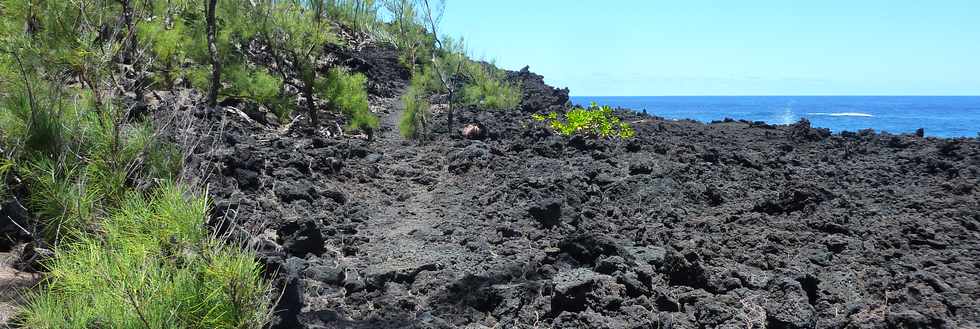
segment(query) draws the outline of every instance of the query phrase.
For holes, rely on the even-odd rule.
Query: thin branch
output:
[[[26,90],[28,94],[29,104],[31,111],[29,126],[33,126],[33,124],[36,119],[36,110],[37,106],[35,97],[33,93],[33,88],[30,83],[27,73],[19,54],[16,52],[11,51],[11,53],[17,62],[19,67],[20,72],[24,81]]]

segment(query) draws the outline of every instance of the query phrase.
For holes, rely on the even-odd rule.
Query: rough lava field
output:
[[[479,141],[448,134],[443,113],[436,109],[433,140],[422,143],[402,139],[397,130],[401,94],[409,76],[392,50],[368,46],[359,52],[336,53],[342,63],[369,76],[372,107],[383,123],[373,139],[337,135],[330,126],[315,131],[301,124],[277,126],[269,113],[228,103],[220,113],[193,106],[175,106],[176,97],[149,103],[149,111],[164,110],[195,119],[191,128],[173,130],[179,140],[198,140],[188,152],[186,177],[204,182],[215,206],[210,225],[257,248],[280,292],[274,328],[980,328],[980,139],[942,139],[863,132],[833,134],[803,122],[784,127],[730,120],[710,124],[668,120],[627,111],[617,112],[637,129],[637,138],[623,142],[560,137],[530,119],[530,113],[561,110],[568,101],[568,91],[546,86],[541,77],[526,70],[509,74],[523,86],[525,98],[520,109],[509,111],[460,110],[456,129],[479,122],[487,132]]]
[[[509,76],[523,84],[525,98],[521,109],[510,111],[461,110],[458,125],[477,122],[488,130],[482,141],[446,134],[445,120],[437,110],[434,139],[421,144],[398,136],[399,97],[409,74],[398,67],[394,52],[373,48],[339,56],[350,66],[371,78],[372,105],[384,122],[373,141],[300,128],[271,125],[260,110],[226,117],[217,129],[213,123],[182,132],[206,137],[190,156],[190,175],[205,180],[215,203],[214,226],[246,236],[259,251],[281,291],[275,328],[977,328],[980,320],[980,142],[976,139],[940,139],[864,132],[833,134],[803,122],[785,127],[729,120],[710,124],[668,120],[621,110],[620,114],[635,125],[638,137],[628,141],[601,141],[557,136],[529,118],[529,113],[559,110],[568,102],[568,91],[553,89],[527,69]]]

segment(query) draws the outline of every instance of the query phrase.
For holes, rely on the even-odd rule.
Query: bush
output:
[[[159,139],[150,123],[120,123],[120,108],[111,103],[103,104],[101,110],[96,110],[95,101],[91,91],[52,86],[39,79],[33,83],[28,94],[27,89],[15,84],[0,104],[0,128],[9,163],[16,163],[5,170],[15,171],[24,179],[30,191],[27,201],[29,208],[40,221],[42,235],[49,243],[57,243],[66,238],[71,241],[80,235],[94,232],[94,224],[106,209],[116,206],[132,183],[148,180],[173,178],[182,165],[181,155],[175,146]]]
[[[0,106],[0,133],[8,147],[32,156],[38,154],[50,157],[57,157],[65,145],[69,131],[62,123],[74,120],[63,120],[63,116],[69,114],[64,109],[61,102],[55,98],[41,80],[31,86],[12,86],[12,90],[8,90],[9,94],[5,95]],[[28,87],[32,93],[28,93]]]
[[[614,115],[611,108],[607,106],[602,106],[592,103],[588,109],[577,107],[565,113],[561,119],[558,114],[554,112],[546,115],[537,114],[531,115],[535,121],[546,122],[549,126],[560,134],[567,136],[575,134],[595,138],[616,138],[627,139],[635,137],[635,132],[631,125],[622,121]]]
[[[474,105],[487,109],[513,109],[519,107],[522,96],[520,86],[507,82],[504,72],[498,69],[491,64],[484,64],[470,61],[467,65],[467,74],[471,81],[463,88],[463,101],[465,104]]]
[[[428,101],[428,91],[434,83],[432,73],[425,70],[421,72],[417,71],[413,73],[410,85],[408,89],[402,97],[402,101],[404,109],[399,125],[400,134],[405,138],[412,139],[424,139],[428,131],[428,121],[431,116],[430,109],[430,105]]]
[[[161,139],[152,125],[148,123],[144,123],[129,127],[125,136],[122,149],[122,157],[131,173],[137,173],[145,180],[156,180],[171,181],[178,177],[183,165],[183,155],[177,145]]]
[[[276,103],[280,97],[280,92],[283,86],[282,78],[272,75],[268,70],[260,68],[252,69],[244,65],[225,66],[223,76],[229,83],[229,87],[222,92],[227,95],[235,96],[250,99],[263,104],[268,105]]]
[[[404,138],[415,139],[424,139],[427,134],[428,121],[431,116],[429,112],[430,104],[424,97],[420,97],[417,93],[408,93],[402,98],[405,109],[399,124],[399,129],[401,134]]]
[[[321,82],[322,85],[317,87],[322,97],[327,99],[332,107],[338,110],[350,119],[349,128],[362,130],[370,134],[379,126],[377,117],[370,111],[367,92],[365,88],[368,79],[361,73],[351,73],[339,68],[333,68]]]
[[[315,0],[314,3],[321,1],[327,16],[346,25],[363,32],[369,33],[375,29],[378,24],[378,11],[379,7],[377,2],[373,0]]]
[[[26,204],[37,218],[42,219],[41,232],[46,241],[56,243],[66,239],[74,240],[92,231],[98,211],[98,203],[104,198],[98,185],[79,178],[87,176],[84,168],[76,165],[67,165],[43,158],[32,161],[20,170],[30,188],[30,194]],[[88,173],[94,176],[98,173]]]
[[[176,20],[168,29],[162,17],[140,22],[137,26],[137,35],[140,43],[148,45],[156,63],[159,63],[158,69],[162,75],[154,78],[167,88],[171,88],[180,71],[177,66],[187,57],[187,47],[194,41],[188,37],[185,25],[181,20]]]
[[[434,49],[435,39],[426,31],[424,20],[419,14],[422,9],[417,7],[417,0],[386,0],[383,7],[391,18],[390,23],[385,24],[385,34],[393,45],[400,51],[399,61],[406,67],[413,70],[421,63],[428,62]]]
[[[100,224],[105,237],[85,236],[75,243],[56,249],[57,256],[45,264],[50,271],[40,291],[29,293],[24,311],[20,316],[20,325],[31,328],[83,328],[102,327],[125,328],[261,328],[267,321],[271,287],[261,276],[261,267],[248,253],[236,246],[224,245],[210,237],[204,224],[208,207],[207,201],[175,185],[165,185],[148,198],[132,193],[128,195],[123,206]]]

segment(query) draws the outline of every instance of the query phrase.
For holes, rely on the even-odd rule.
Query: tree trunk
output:
[[[313,81],[304,81],[303,94],[306,99],[307,110],[310,118],[311,127],[312,126],[315,128],[318,124],[318,119],[316,105],[313,96]]]
[[[128,64],[133,64],[133,55],[136,48],[136,31],[133,17],[134,15],[134,11],[132,7],[131,0],[119,0],[122,7],[123,22],[127,29],[127,34],[123,46],[123,55],[122,62]]]
[[[453,135],[454,117],[454,91],[450,90],[449,94],[447,119],[447,133],[451,136]]]
[[[221,65],[216,42],[216,28],[215,16],[217,0],[209,0],[207,6],[206,20],[207,26],[207,37],[208,47],[212,69],[211,83],[208,95],[207,102],[208,106],[212,107],[216,106],[217,99],[221,78]]]

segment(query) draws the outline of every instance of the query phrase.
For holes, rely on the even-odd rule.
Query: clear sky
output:
[[[493,1],[449,0],[440,33],[465,37],[472,56],[494,60],[502,68],[517,69],[527,65],[555,86],[570,87],[574,96],[633,95],[980,95],[980,0],[604,0],[497,0]]]

